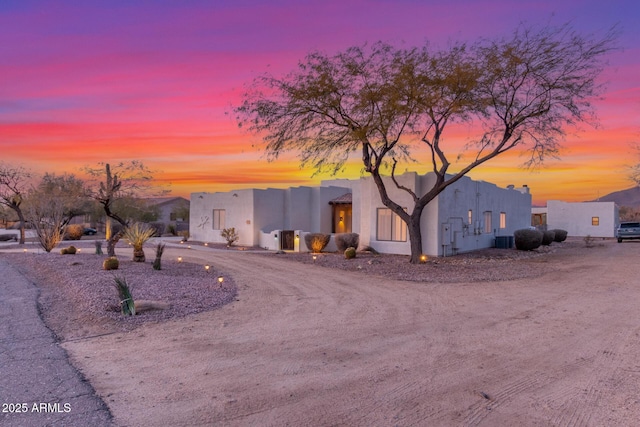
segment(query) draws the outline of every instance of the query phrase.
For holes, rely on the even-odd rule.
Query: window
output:
[[[505,229],[506,227],[506,214],[505,212],[501,212],[500,215],[500,223],[499,228],[501,229]]]
[[[599,226],[599,217],[595,216],[593,217],[592,218],[592,226]]]
[[[214,209],[213,212],[213,221],[212,225],[214,230],[223,230],[225,227],[225,221],[226,211],[223,209]]]
[[[490,211],[485,211],[484,214],[484,233],[491,233],[492,231],[492,212]]]
[[[468,224],[471,225],[473,220],[473,212],[470,208],[468,211]]]
[[[177,214],[175,212],[171,212],[170,215],[170,221],[176,221],[177,219]]]
[[[387,208],[377,208],[377,240],[382,241],[407,241],[407,229],[406,225],[399,216]]]

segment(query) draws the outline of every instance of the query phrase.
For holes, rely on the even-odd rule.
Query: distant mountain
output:
[[[614,192],[601,197],[596,201],[611,202],[615,202],[619,206],[640,207],[640,186],[636,186],[628,189]]]

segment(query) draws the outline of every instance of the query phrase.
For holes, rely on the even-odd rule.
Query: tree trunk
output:
[[[17,212],[19,218],[20,224],[20,239],[19,244],[25,244],[26,238],[25,240],[26,234],[25,230],[26,226],[26,222],[23,214],[20,208]]]
[[[107,255],[110,257],[115,257],[115,248],[118,242],[122,235],[122,229],[121,231],[112,235],[110,239],[107,240]]]
[[[133,261],[136,262],[145,262],[145,254],[143,248],[144,247],[134,247],[133,254]]]
[[[411,253],[410,259],[410,263],[414,264],[418,264],[420,262],[420,258],[423,252],[422,249],[422,238],[420,226],[420,219],[422,210],[420,210],[420,215],[411,214],[409,223],[407,224],[409,236]]]

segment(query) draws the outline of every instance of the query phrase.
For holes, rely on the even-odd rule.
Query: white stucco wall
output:
[[[450,186],[425,207],[421,220],[422,243],[423,253],[433,256],[449,255],[494,246],[496,236],[512,236],[516,229],[529,227],[531,219],[531,196],[526,189],[510,189],[500,188],[493,184],[481,181],[474,181],[467,177],[464,177]],[[361,222],[359,231],[361,242],[383,253],[410,254],[410,242],[377,241],[377,209],[383,207],[376,185],[371,178],[363,178],[359,192],[354,192],[354,210],[357,199],[362,211],[360,215]],[[400,184],[421,195],[431,189],[436,178],[432,173],[420,176],[415,173],[406,173],[396,178]],[[385,178],[389,195],[396,202],[411,211],[414,205],[412,197],[406,192],[396,188],[390,178]],[[484,212],[491,212],[491,230],[486,233],[484,229]],[[505,212],[506,227],[500,229],[500,215]],[[468,211],[472,210],[472,224],[468,223]]]
[[[214,193],[195,193],[191,194],[190,232],[192,240],[216,243],[227,243],[220,235],[220,230],[213,229],[213,209],[225,209],[225,228],[234,227],[240,236],[238,244],[251,246],[272,247],[273,235],[281,230],[301,230],[309,232],[317,232],[330,233],[332,224],[332,209],[329,201],[349,192],[349,188],[330,186],[325,187],[296,187],[285,189],[248,189]]]
[[[589,235],[593,237],[614,237],[616,228],[619,223],[619,215],[617,205],[613,202],[589,202],[573,203],[554,200],[547,201],[547,229],[562,229],[567,231],[569,236],[582,237]],[[594,217],[598,217],[599,221],[599,225],[593,225],[592,221]]]
[[[531,196],[526,189],[500,188],[494,184],[483,181],[474,181],[467,177],[463,177],[438,196],[438,208],[440,236],[438,252],[434,252],[434,248],[429,246],[429,252],[444,255],[466,252],[483,248],[494,247],[496,236],[512,236],[515,230],[529,227],[531,219]],[[489,230],[485,230],[485,212],[490,212],[491,221]],[[443,224],[449,224],[450,234],[449,239],[444,236]],[[505,218],[505,227],[501,228],[500,220],[503,213]],[[471,223],[469,223],[469,211],[471,211]]]
[[[190,220],[190,230],[191,240],[216,243],[227,243],[220,235],[221,230],[213,229],[213,209],[225,209],[225,228],[234,227],[238,233],[239,237],[238,244],[247,245],[254,245],[257,237],[253,227],[254,219],[254,194],[256,190],[248,189],[228,192],[208,193],[192,193],[191,197]]]

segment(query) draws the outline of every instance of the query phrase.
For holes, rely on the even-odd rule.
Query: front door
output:
[[[333,216],[333,233],[352,233],[352,204],[344,204],[337,204],[333,206],[334,215]]]
[[[294,242],[294,230],[283,230],[281,233],[281,250],[288,250],[292,251],[295,249]]]

